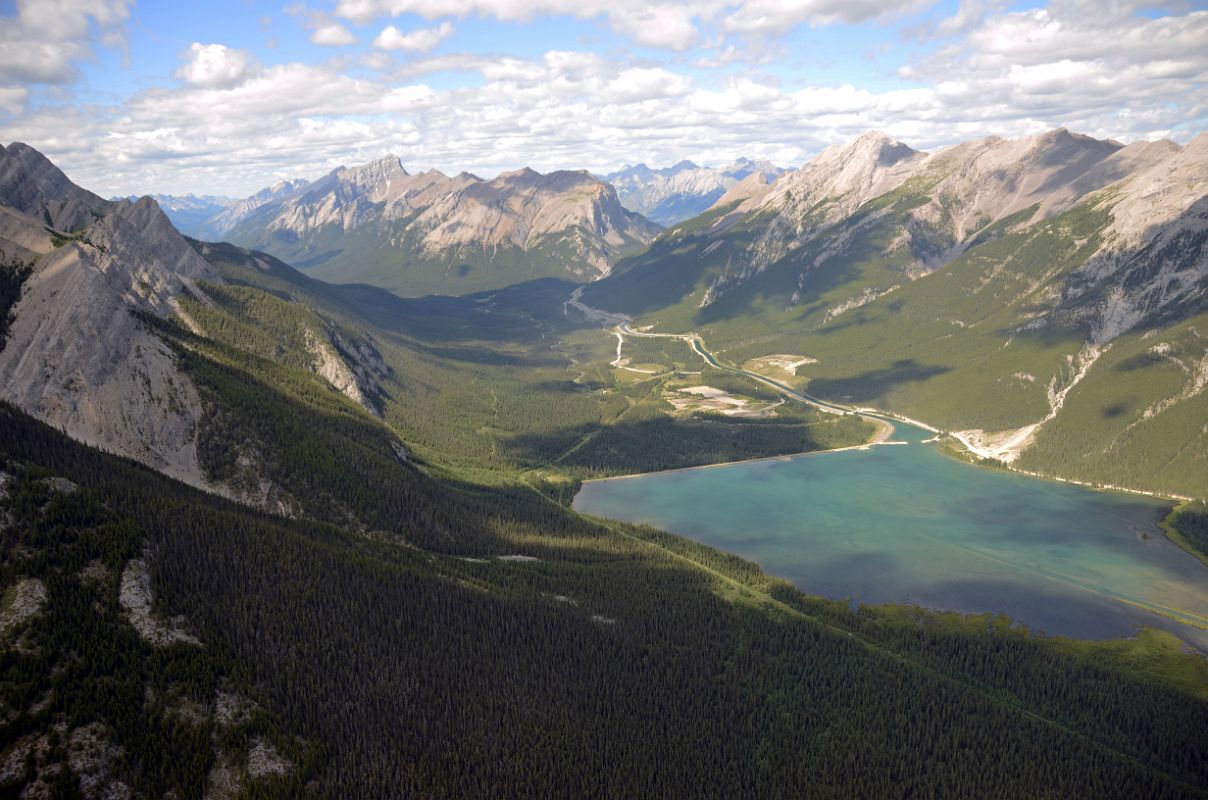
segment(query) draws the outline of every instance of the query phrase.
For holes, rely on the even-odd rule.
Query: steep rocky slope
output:
[[[107,201],[74,185],[60,170],[30,146],[16,143],[0,150],[0,270],[12,290],[10,316],[0,355],[0,397],[84,442],[135,459],[191,484],[219,489],[198,463],[197,428],[205,410],[197,389],[180,367],[178,353],[158,332],[169,317],[203,335],[185,304],[212,305],[206,286],[220,286],[221,277],[178,232],[153,199]],[[372,409],[372,384],[335,329],[314,318],[304,333],[310,358],[306,366],[358,403]]]
[[[410,175],[397,158],[391,157],[353,168],[341,168],[280,199],[270,201],[228,232],[226,238],[240,245],[259,249],[291,262],[324,279],[373,283],[407,295],[430,293],[461,294],[544,277],[590,280],[607,273],[616,259],[642,246],[656,235],[658,227],[622,207],[612,187],[583,172],[559,172],[543,175],[528,169],[505,173],[490,181],[465,173],[450,177],[436,171]]]
[[[1184,147],[1166,141],[1123,145],[1059,130],[1015,141],[991,137],[925,155],[875,132],[831,149],[770,187],[753,183],[737,189],[699,217],[667,231],[647,253],[617,265],[614,276],[585,290],[583,300],[593,306],[635,314],[668,330],[708,330],[710,343],[747,358],[774,353],[803,353],[820,361],[802,371],[801,382],[829,399],[892,408],[956,432],[974,452],[1044,472],[1184,493],[1208,493],[1208,432],[1193,411],[1206,401],[1199,363],[1206,351],[1200,335],[1208,305],[1208,136],[1201,135]],[[1121,366],[1111,349],[1135,357]],[[1079,459],[1065,457],[1076,440]]]
[[[699,166],[690,161],[683,161],[671,167],[654,170],[642,163],[606,175],[602,178],[616,187],[621,203],[627,208],[639,213],[662,225],[673,225],[701,213],[736,185],[754,176],[759,176],[766,181],[773,182],[786,171],[766,161],[753,161],[743,157],[726,166],[713,168]]]
[[[108,202],[75,186],[52,164],[34,150],[18,142],[0,151],[0,201],[6,208],[5,254],[10,262],[31,263],[0,360],[0,396],[87,443],[134,458],[194,484],[202,483],[192,439],[201,407],[195,389],[178,373],[171,350],[139,321],[138,314],[163,318],[173,312],[177,297],[202,279],[215,277],[212,269],[190,249],[153,200]]]

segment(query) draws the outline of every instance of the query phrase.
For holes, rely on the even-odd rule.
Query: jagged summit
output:
[[[6,148],[0,147],[0,205],[40,217],[57,230],[74,231],[88,224],[108,209],[109,203],[100,197],[73,184],[61,170],[37,150],[22,142],[14,142]]]
[[[351,167],[342,167],[334,171],[332,175],[349,190],[356,192],[368,192],[398,177],[408,177],[409,173],[404,168],[400,158],[396,156],[389,156],[362,165]]]

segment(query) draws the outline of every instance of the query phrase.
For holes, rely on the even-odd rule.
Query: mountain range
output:
[[[786,171],[766,161],[753,161],[743,157],[729,165],[715,168],[701,167],[690,161],[684,160],[670,167],[653,169],[642,163],[605,175],[601,178],[615,187],[621,202],[627,209],[641,214],[663,226],[673,225],[697,215],[706,210],[728,190],[750,176],[760,174],[770,183]]]
[[[410,175],[395,156],[356,167],[337,169],[321,179],[302,184],[280,184],[230,207],[212,219],[202,231],[283,258],[318,278],[372,283],[408,296],[427,294],[462,294],[496,288],[543,276],[588,281],[607,273],[617,259],[646,245],[660,228],[622,207],[613,188],[584,172],[561,171],[543,175],[529,169],[505,173],[489,181],[464,172],[451,177],[434,170]]]

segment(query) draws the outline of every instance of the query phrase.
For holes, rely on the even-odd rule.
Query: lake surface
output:
[[[1002,612],[1038,632],[1087,638],[1130,636],[1143,624],[1167,629],[1203,650],[1208,650],[1208,568],[1167,539],[1158,525],[1170,505],[1139,496],[1103,492],[972,466],[945,456],[921,441],[932,434],[897,422],[894,437],[907,443],[585,483],[573,506],[584,513],[652,525],[743,556],[808,593],[863,603],[904,603],[969,613]]]

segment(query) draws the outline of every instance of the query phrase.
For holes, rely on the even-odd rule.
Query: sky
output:
[[[25,141],[53,159],[75,182],[105,196],[154,193],[244,196],[282,179],[315,178],[337,167],[397,154],[409,170],[469,171],[487,178],[508,169],[588,169],[600,175],[626,164],[670,165],[685,159],[720,166],[742,155],[796,168],[822,149],[874,128],[924,151],[991,134],[1013,139],[1058,127],[1123,142],[1167,137],[1183,144],[1204,129],[1208,114],[1208,2],[1145,3],[1126,0],[1061,0],[1011,3],[994,0],[273,0],[0,0],[0,142]]]

